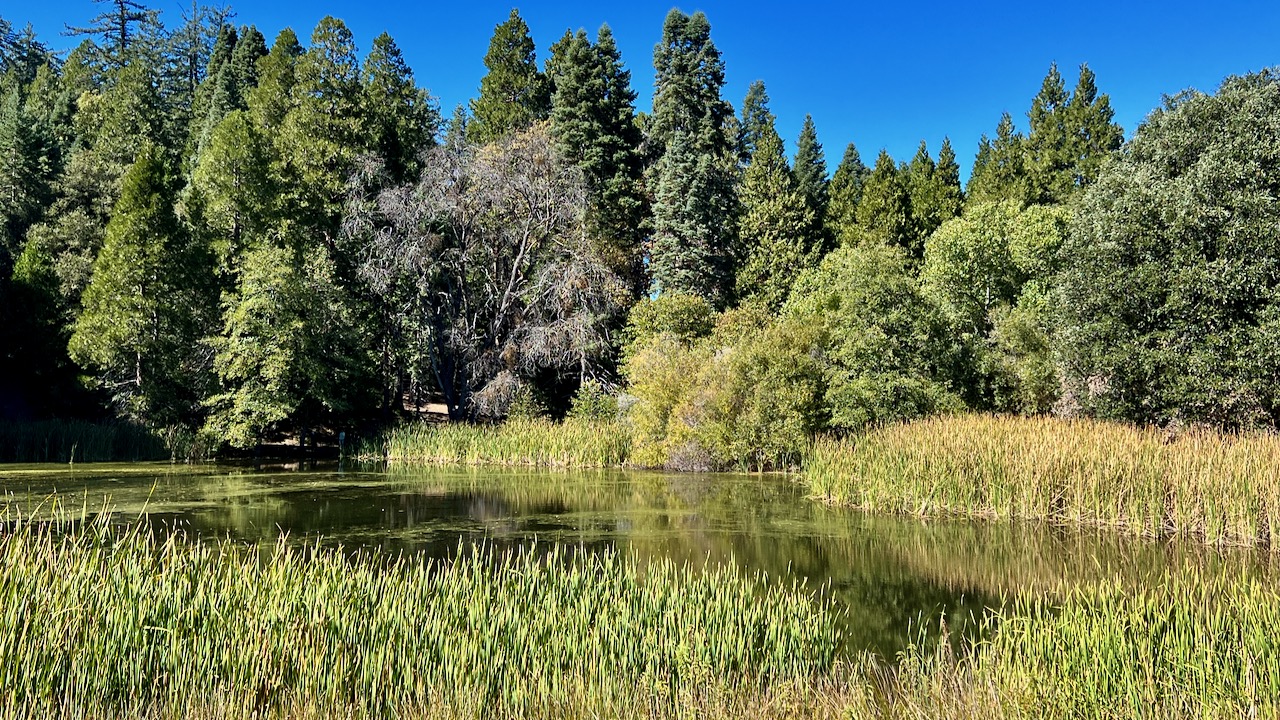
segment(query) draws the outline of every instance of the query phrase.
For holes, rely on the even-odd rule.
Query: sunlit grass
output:
[[[364,450],[365,457],[384,459],[390,464],[469,464],[554,467],[617,467],[626,463],[631,444],[630,432],[620,423],[569,419],[563,422],[518,418],[496,425],[454,423],[442,424],[413,423],[390,430],[383,440]]]
[[[552,546],[503,555],[484,549],[462,551],[454,562],[437,562],[417,556],[346,556],[339,551],[282,544],[265,561],[256,550],[228,542],[183,542],[180,536],[157,538],[142,526],[117,531],[103,524],[50,526],[21,523],[4,531],[0,552],[0,705],[43,708],[53,714],[76,708],[98,708],[109,714],[147,708],[248,704],[265,711],[305,708],[349,708],[367,716],[381,716],[397,708],[495,709],[517,714],[552,710],[563,698],[588,698],[600,708],[621,707],[641,696],[670,706],[707,689],[730,694],[763,692],[774,683],[808,679],[831,669],[839,640],[835,611],[819,597],[795,587],[785,589],[730,568],[694,569],[668,561],[637,564],[615,552],[595,554]]]
[[[960,415],[884,427],[847,440],[818,439],[805,462],[804,478],[818,498],[868,511],[915,515],[1037,520],[1066,525],[1105,527],[1144,537],[1185,536],[1212,544],[1263,545],[1280,548],[1280,437],[1269,435],[1231,435],[1201,429],[1174,436],[1161,431],[1099,421]]]

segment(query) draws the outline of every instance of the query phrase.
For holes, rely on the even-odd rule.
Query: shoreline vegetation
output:
[[[1194,538],[1210,545],[1258,546],[1280,551],[1280,437],[1258,433],[1232,433],[1196,428],[1181,433],[1096,420],[970,414],[946,416],[888,425],[842,439],[825,437],[814,440],[793,472],[819,501],[873,512],[915,516],[1038,521],[1067,526],[1107,528],[1133,536]],[[516,418],[500,425],[407,425],[389,431],[382,441],[366,445],[362,457],[395,465],[457,464],[561,468],[646,467],[633,461],[627,423],[569,418],[562,422]]]
[[[1261,717],[1275,714],[1280,693],[1280,594],[1256,580],[1181,572],[1137,595],[1119,584],[1063,590],[1055,600],[1024,600],[984,620],[986,630],[975,640],[921,641],[887,665],[866,654],[839,657],[838,616],[820,590],[779,586],[725,567],[696,568],[667,561],[643,564],[621,553],[589,554],[549,546],[502,556],[491,549],[464,550],[451,562],[283,545],[265,554],[231,542],[191,540],[136,526],[34,524],[18,519],[0,525],[0,696],[6,709],[0,717],[74,716],[335,718],[340,717],[745,717],[943,718],[998,717]]]

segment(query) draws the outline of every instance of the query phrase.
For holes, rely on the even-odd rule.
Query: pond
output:
[[[1154,542],[1124,538],[1108,532],[1080,532],[1036,525],[965,521],[928,521],[868,515],[807,500],[803,487],[783,476],[666,474],[622,471],[562,472],[435,467],[406,469],[300,465],[259,467],[140,465],[0,466],[0,484],[11,512],[49,516],[57,511],[76,516],[106,513],[121,523],[145,516],[158,525],[185,529],[188,534],[272,545],[283,535],[289,541],[450,557],[466,544],[486,542],[500,548],[537,543],[564,543],[595,549],[614,547],[643,559],[665,556],[700,567],[705,563],[734,563],[745,572],[761,572],[781,583],[803,582],[828,593],[845,608],[850,650],[869,649],[889,659],[913,640],[936,632],[943,622],[954,631],[971,631],[985,612],[1019,597],[1048,592],[1061,584],[1116,580],[1139,588],[1195,565],[1206,572],[1269,573],[1273,559],[1262,551],[1209,549],[1194,543]]]

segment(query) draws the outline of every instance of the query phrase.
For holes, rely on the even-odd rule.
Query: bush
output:
[[[1215,95],[1187,92],[1152,113],[1113,163],[1084,195],[1063,254],[1067,262],[1061,285],[1062,328],[1057,345],[1064,360],[1067,388],[1083,408],[1097,415],[1145,423],[1205,422],[1224,427],[1280,427],[1280,232],[1280,205],[1275,199],[1280,192],[1280,78],[1275,70],[1226,79]]]

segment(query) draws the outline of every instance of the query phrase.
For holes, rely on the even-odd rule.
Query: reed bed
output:
[[[1280,716],[1280,598],[1274,587],[1244,577],[1208,577],[1194,573],[1166,578],[1165,584],[1137,593],[1121,583],[1071,591],[1063,604],[1027,601],[986,620],[990,633],[971,653],[958,655],[945,645],[929,654],[913,648],[903,655],[901,667],[886,686],[892,717],[987,718],[1105,718],[1118,720],[1187,717],[1210,718],[1259,718]]]
[[[1144,537],[1186,536],[1221,545],[1260,545],[1280,550],[1280,437],[1269,435],[1233,435],[1197,429],[1180,435],[1100,421],[966,415],[935,418],[881,428],[850,440],[818,439],[805,460],[804,478],[817,498],[870,511],[927,516],[959,516],[1040,520],[1063,525],[1105,527]]]
[[[560,422],[541,419],[516,418],[497,425],[453,423],[441,424],[416,423],[391,430],[382,441],[363,453],[366,459],[384,459],[390,464],[446,464],[594,468],[626,465],[631,445],[631,434],[621,423],[570,419]]]
[[[265,560],[256,549],[225,542],[184,542],[179,535],[158,536],[141,525],[121,530],[99,523],[77,526],[19,522],[7,524],[0,539],[0,706],[56,715],[112,716],[166,712],[165,708],[228,708],[252,714],[300,716],[338,712],[376,718],[415,708],[474,716],[484,713],[557,715],[567,702],[613,715],[643,699],[658,708],[679,709],[685,701],[768,696],[773,686],[808,682],[834,667],[838,642],[838,614],[820,597],[796,587],[784,588],[730,568],[697,569],[662,561],[637,564],[615,552],[593,554],[554,546],[501,555],[489,550],[461,551],[454,561],[438,562],[415,556],[348,555],[311,546],[300,549],[281,543]]]
[[[50,463],[168,460],[172,455],[165,438],[141,426],[124,423],[102,424],[71,420],[47,420],[26,422],[0,421],[0,463]]]

